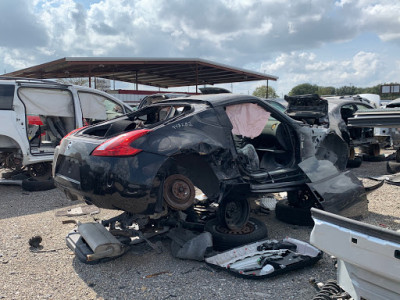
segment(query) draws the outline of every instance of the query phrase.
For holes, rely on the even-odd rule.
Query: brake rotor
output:
[[[183,175],[179,174],[175,174],[170,176],[165,180],[164,185],[164,191],[163,195],[166,202],[171,208],[178,210],[185,210],[193,205],[195,197],[195,189],[193,183],[188,178]]]

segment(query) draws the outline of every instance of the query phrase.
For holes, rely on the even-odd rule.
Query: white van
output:
[[[38,173],[49,172],[54,150],[64,136],[74,129],[97,122],[111,119],[132,111],[132,109],[119,100],[104,92],[81,86],[62,84],[50,80],[9,78],[0,76],[0,118],[2,126],[0,126],[0,159],[1,167],[16,170],[27,167],[32,176],[43,175]]]

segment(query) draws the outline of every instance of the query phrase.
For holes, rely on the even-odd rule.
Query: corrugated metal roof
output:
[[[48,78],[46,79],[58,78],[96,77],[151,86],[167,88],[172,87],[176,87],[200,85],[210,85],[226,83],[265,80],[272,80],[276,81],[278,77],[266,74],[251,71],[206,60],[195,58],[144,58],[114,57],[66,57],[57,60],[8,73],[3,76],[10,76],[32,78]]]

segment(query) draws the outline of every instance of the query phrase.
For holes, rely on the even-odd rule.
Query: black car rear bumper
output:
[[[118,209],[137,214],[151,214],[162,211],[162,203],[157,204],[157,200],[160,199],[160,190],[162,179],[157,173],[168,157],[145,152],[141,152],[135,156],[129,157],[97,157],[89,156],[85,158],[76,159],[70,156],[65,156],[57,154],[57,163],[54,170],[55,185],[62,190],[72,200],[80,199],[93,204],[99,207],[111,209]]]

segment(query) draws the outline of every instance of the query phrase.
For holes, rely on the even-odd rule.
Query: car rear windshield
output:
[[[0,110],[11,110],[13,105],[13,100],[14,92],[15,88],[14,85],[0,85]]]

